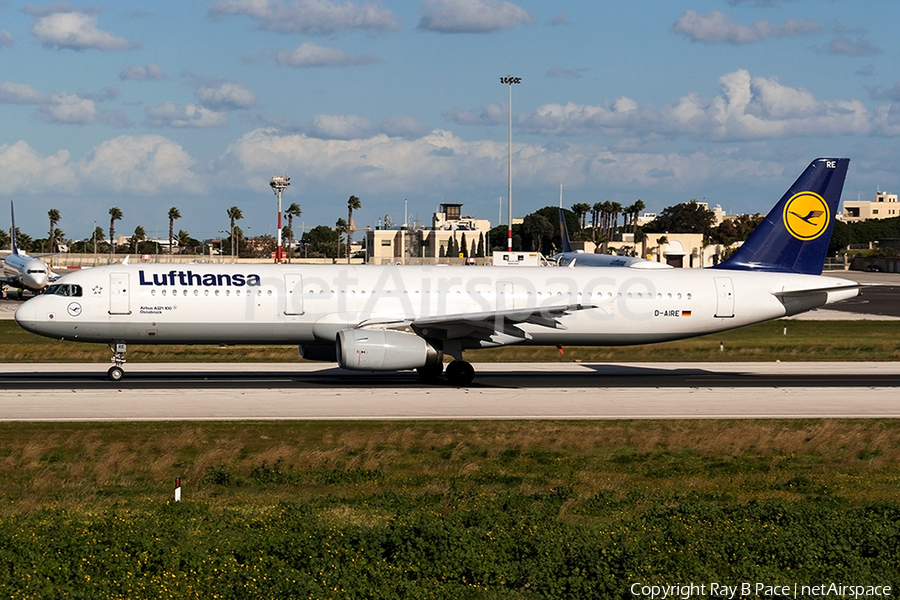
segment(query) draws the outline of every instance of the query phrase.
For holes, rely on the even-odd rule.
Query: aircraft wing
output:
[[[445,340],[471,339],[490,346],[509,344],[531,339],[530,335],[517,326],[526,323],[557,329],[566,329],[558,318],[578,311],[597,307],[592,305],[571,304],[521,309],[509,309],[479,312],[432,316],[408,320],[391,322],[372,320],[361,323],[360,327],[374,327],[402,328],[407,327],[422,337]]]

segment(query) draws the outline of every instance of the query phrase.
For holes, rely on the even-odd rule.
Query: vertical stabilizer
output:
[[[10,232],[12,254],[17,255],[19,254],[17,246],[16,237],[17,232],[15,224],[14,215],[14,203],[11,199],[11,234]]]
[[[813,161],[789,189],[742,246],[728,259],[714,268],[737,270],[780,272],[821,275],[841,197],[842,190],[850,159],[822,158]]]
[[[567,253],[573,252],[568,233],[564,213],[564,209],[560,206],[559,211],[560,231],[562,252]]]

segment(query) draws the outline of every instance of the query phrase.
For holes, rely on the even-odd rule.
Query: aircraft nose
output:
[[[35,303],[30,300],[22,304],[16,311],[14,316],[16,321],[20,326],[28,331],[34,332],[36,323],[37,311],[35,305]]]

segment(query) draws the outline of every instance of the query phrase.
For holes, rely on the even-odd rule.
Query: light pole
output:
[[[282,215],[282,196],[284,191],[290,184],[290,176],[273,176],[270,181],[270,185],[277,197],[278,201],[278,219],[277,242],[276,263],[282,263],[282,227],[281,223]]]
[[[508,132],[508,251],[512,252],[512,160],[512,85],[521,83],[521,77],[506,76],[500,78],[500,83],[508,85],[509,92],[508,109],[508,119],[509,123]]]

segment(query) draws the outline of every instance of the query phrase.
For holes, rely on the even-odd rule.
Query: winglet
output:
[[[735,270],[780,272],[821,275],[841,197],[844,182],[850,160],[846,158],[820,158],[813,161],[752,233],[744,244],[728,259],[714,268]]]

